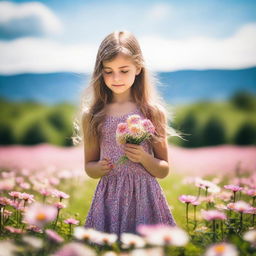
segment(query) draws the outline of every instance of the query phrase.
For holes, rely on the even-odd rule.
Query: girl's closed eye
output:
[[[113,72],[109,71],[111,72],[104,71],[105,74],[111,74]],[[126,70],[128,71],[121,71],[121,73],[128,73],[130,71]]]

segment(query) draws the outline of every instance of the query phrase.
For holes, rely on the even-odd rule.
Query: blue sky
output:
[[[250,67],[256,65],[256,54],[254,45],[256,45],[256,1],[221,1],[217,0],[211,1],[133,1],[91,1],[52,0],[48,1],[0,1],[0,73],[9,74],[27,72],[45,72],[68,71],[91,72],[98,46],[105,36],[115,30],[126,29],[134,33],[138,38],[147,61],[152,70],[161,71],[168,71],[186,69],[224,68],[229,69]],[[159,51],[155,51],[158,45]]]

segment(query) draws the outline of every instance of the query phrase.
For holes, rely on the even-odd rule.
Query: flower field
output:
[[[195,166],[189,175],[189,167],[186,173],[171,172],[167,178],[158,180],[164,191],[178,226],[172,227],[159,224],[138,226],[138,235],[123,233],[119,241],[115,234],[109,234],[83,227],[98,180],[89,179],[79,166],[79,161],[70,167],[63,168],[66,158],[77,159],[74,155],[64,156],[59,151],[55,159],[62,160],[57,167],[53,162],[53,156],[49,154],[49,161],[37,152],[38,159],[30,153],[31,165],[34,160],[33,169],[28,166],[3,166],[0,171],[0,210],[0,238],[0,255],[66,255],[102,255],[106,256],[123,255],[129,256],[144,255],[204,255],[208,256],[237,255],[256,255],[255,207],[256,187],[256,176],[255,169],[243,168],[246,162],[236,165],[227,172],[218,165],[219,172],[195,173]],[[25,150],[22,156],[27,157]],[[47,149],[46,144],[43,149]]]

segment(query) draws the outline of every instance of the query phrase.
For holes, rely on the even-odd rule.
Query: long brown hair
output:
[[[131,33],[127,31],[115,31],[105,37],[99,47],[93,72],[88,86],[82,93],[80,105],[74,123],[74,129],[75,133],[72,137],[74,145],[79,145],[83,140],[87,140],[88,145],[93,145],[97,140],[100,141],[102,136],[101,132],[102,124],[106,114],[106,104],[111,103],[113,97],[112,92],[105,84],[103,77],[103,61],[112,61],[119,53],[123,53],[131,58],[136,66],[141,68],[140,72],[136,77],[134,83],[131,88],[131,95],[134,101],[146,118],[150,119],[156,128],[156,134],[153,138],[153,141],[161,141],[165,136],[177,136],[183,138],[175,129],[168,125],[171,120],[171,115],[167,110],[167,106],[163,99],[158,93],[155,87],[157,80],[148,69],[145,64],[141,49],[135,36]]]

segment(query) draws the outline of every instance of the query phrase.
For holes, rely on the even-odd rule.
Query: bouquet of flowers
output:
[[[155,129],[154,125],[152,123],[149,119],[143,119],[138,115],[134,114],[129,116],[128,117],[124,123],[119,123],[117,127],[116,134],[116,140],[119,145],[120,145],[128,143],[135,144],[139,145],[142,142],[146,140],[151,138],[152,135],[154,135]],[[122,164],[126,162],[129,158],[125,155],[121,157],[120,157],[116,164]]]

